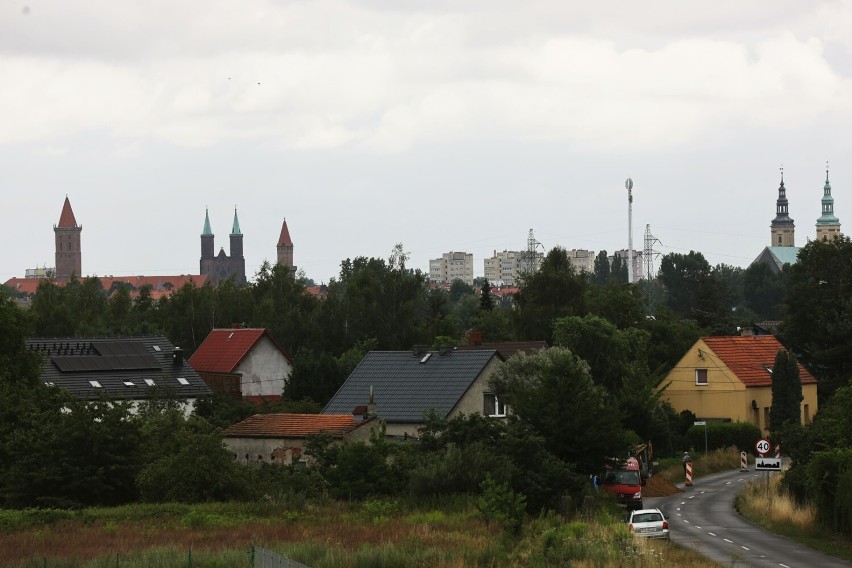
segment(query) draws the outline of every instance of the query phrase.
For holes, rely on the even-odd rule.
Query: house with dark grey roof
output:
[[[191,412],[198,398],[212,393],[196,371],[184,360],[183,352],[162,335],[139,337],[49,338],[30,338],[25,341],[27,349],[41,356],[43,364],[40,378],[48,385],[65,389],[82,400],[97,400],[104,397],[115,400],[130,401],[137,404],[152,398],[172,397],[181,401],[186,413]]]
[[[418,429],[423,425],[423,414],[433,408],[441,417],[451,418],[461,414],[478,413],[496,417],[506,417],[506,408],[489,389],[487,381],[503,360],[496,350],[479,350],[461,351],[450,348],[434,351],[416,348],[410,351],[371,351],[362,360],[323,410],[322,414],[342,414],[351,413],[369,406],[369,416],[374,416],[386,423],[388,435],[418,437]]]
[[[377,426],[374,419],[362,419],[351,414],[301,414],[271,413],[254,415],[228,427],[224,433],[224,441],[229,450],[234,453],[237,460],[244,463],[259,463],[263,462],[279,465],[289,465],[295,462],[306,462],[303,453],[306,439],[313,434],[328,433],[332,438],[333,443],[340,444],[344,441],[369,441],[371,428]]]

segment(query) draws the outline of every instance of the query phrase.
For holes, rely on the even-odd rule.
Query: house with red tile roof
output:
[[[778,351],[784,348],[775,336],[769,335],[703,337],[696,342],[669,373],[660,386],[663,398],[668,400],[677,411],[690,410],[701,420],[717,420],[750,422],[768,433],[769,417],[772,400],[771,382],[774,363]],[[803,395],[801,406],[801,420],[803,424],[809,424],[817,410],[817,381],[805,367],[799,364],[799,371]]]
[[[214,392],[258,403],[280,400],[284,388],[293,369],[293,361],[286,349],[264,328],[227,328],[213,330],[190,358],[189,363],[201,376]]]
[[[237,460],[246,463],[266,462],[278,465],[286,465],[303,460],[302,453],[307,436],[323,433],[329,433],[338,444],[347,441],[365,441],[369,439],[370,428],[376,424],[375,419],[362,419],[349,414],[257,414],[230,426],[224,432],[225,445],[235,454]]]

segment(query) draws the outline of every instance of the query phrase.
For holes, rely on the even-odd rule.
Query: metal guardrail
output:
[[[256,568],[310,568],[303,564],[289,559],[281,555],[259,547],[252,547],[252,565]]]

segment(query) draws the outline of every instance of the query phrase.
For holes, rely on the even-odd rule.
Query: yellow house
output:
[[[659,388],[664,389],[663,395],[677,411],[690,410],[698,417],[705,420],[725,420],[750,422],[768,433],[770,407],[772,402],[771,383],[774,361],[778,351],[784,348],[773,335],[750,336],[703,337],[696,342],[669,373]],[[817,380],[799,363],[799,371],[803,394],[801,406],[801,422],[808,425],[817,410]]]

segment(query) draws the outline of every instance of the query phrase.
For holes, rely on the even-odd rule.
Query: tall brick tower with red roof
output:
[[[69,281],[73,275],[79,278],[81,277],[81,236],[82,226],[77,224],[68,196],[66,197],[58,224],[54,226],[55,240],[55,265],[56,269],[55,280],[60,281]]]
[[[293,252],[294,246],[290,236],[286,220],[286,218],[283,222],[279,240],[277,244],[277,263],[280,265],[289,267],[294,274],[296,270],[293,260]]]

